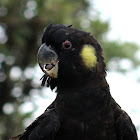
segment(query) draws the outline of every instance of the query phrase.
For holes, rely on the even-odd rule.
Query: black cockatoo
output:
[[[26,129],[24,133],[14,138],[22,140],[138,140],[137,135],[135,127],[130,118],[125,111],[123,111],[119,105],[115,101],[112,97],[110,93],[109,86],[106,80],[106,69],[103,56],[102,55],[102,48],[94,37],[89,33],[70,27],[72,26],[59,25],[55,25],[51,24],[45,28],[44,33],[42,39],[42,45],[38,52],[38,62],[41,68],[45,74],[42,79],[43,79],[42,85],[46,84],[52,89],[57,88],[57,96],[55,100],[46,110],[43,114],[39,117]]]

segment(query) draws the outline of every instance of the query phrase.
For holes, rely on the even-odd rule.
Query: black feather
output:
[[[42,80],[41,86],[44,86],[48,77],[48,75],[47,77],[45,73],[40,80]]]
[[[127,113],[124,112],[111,96],[109,86],[106,80],[106,67],[102,53],[102,48],[94,37],[88,33],[74,28],[69,28],[72,26],[58,25],[54,25],[50,24],[45,30],[42,41],[44,43],[51,45],[53,50],[55,51],[58,56],[59,62],[58,77],[55,79],[48,77],[48,75],[44,75],[42,78],[42,85],[47,84],[52,90],[57,86],[57,96],[55,100],[46,110],[42,115],[29,126],[23,134],[19,136],[19,139],[24,140],[138,140],[136,131],[135,127]],[[84,64],[80,55],[80,53],[85,43],[91,46],[95,49],[95,55],[97,59],[96,66],[89,70]],[[61,44],[66,41],[71,42],[72,46],[70,49],[64,49]]]
[[[72,27],[72,25],[68,25],[70,26],[66,26],[68,27]]]

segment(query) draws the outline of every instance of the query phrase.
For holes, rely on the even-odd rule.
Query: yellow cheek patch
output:
[[[97,62],[97,58],[95,54],[95,48],[92,46],[88,44],[85,44],[82,49],[80,53],[80,55],[82,59],[83,62],[87,68],[91,68],[95,67],[95,66]]]

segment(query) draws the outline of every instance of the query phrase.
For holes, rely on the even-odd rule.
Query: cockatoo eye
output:
[[[65,49],[69,49],[73,46],[72,45],[70,41],[66,41],[62,43],[62,47]]]

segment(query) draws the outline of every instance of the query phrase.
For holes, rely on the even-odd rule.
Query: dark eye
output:
[[[70,49],[72,46],[71,42],[67,41],[66,41],[62,43],[63,48],[66,49]]]

